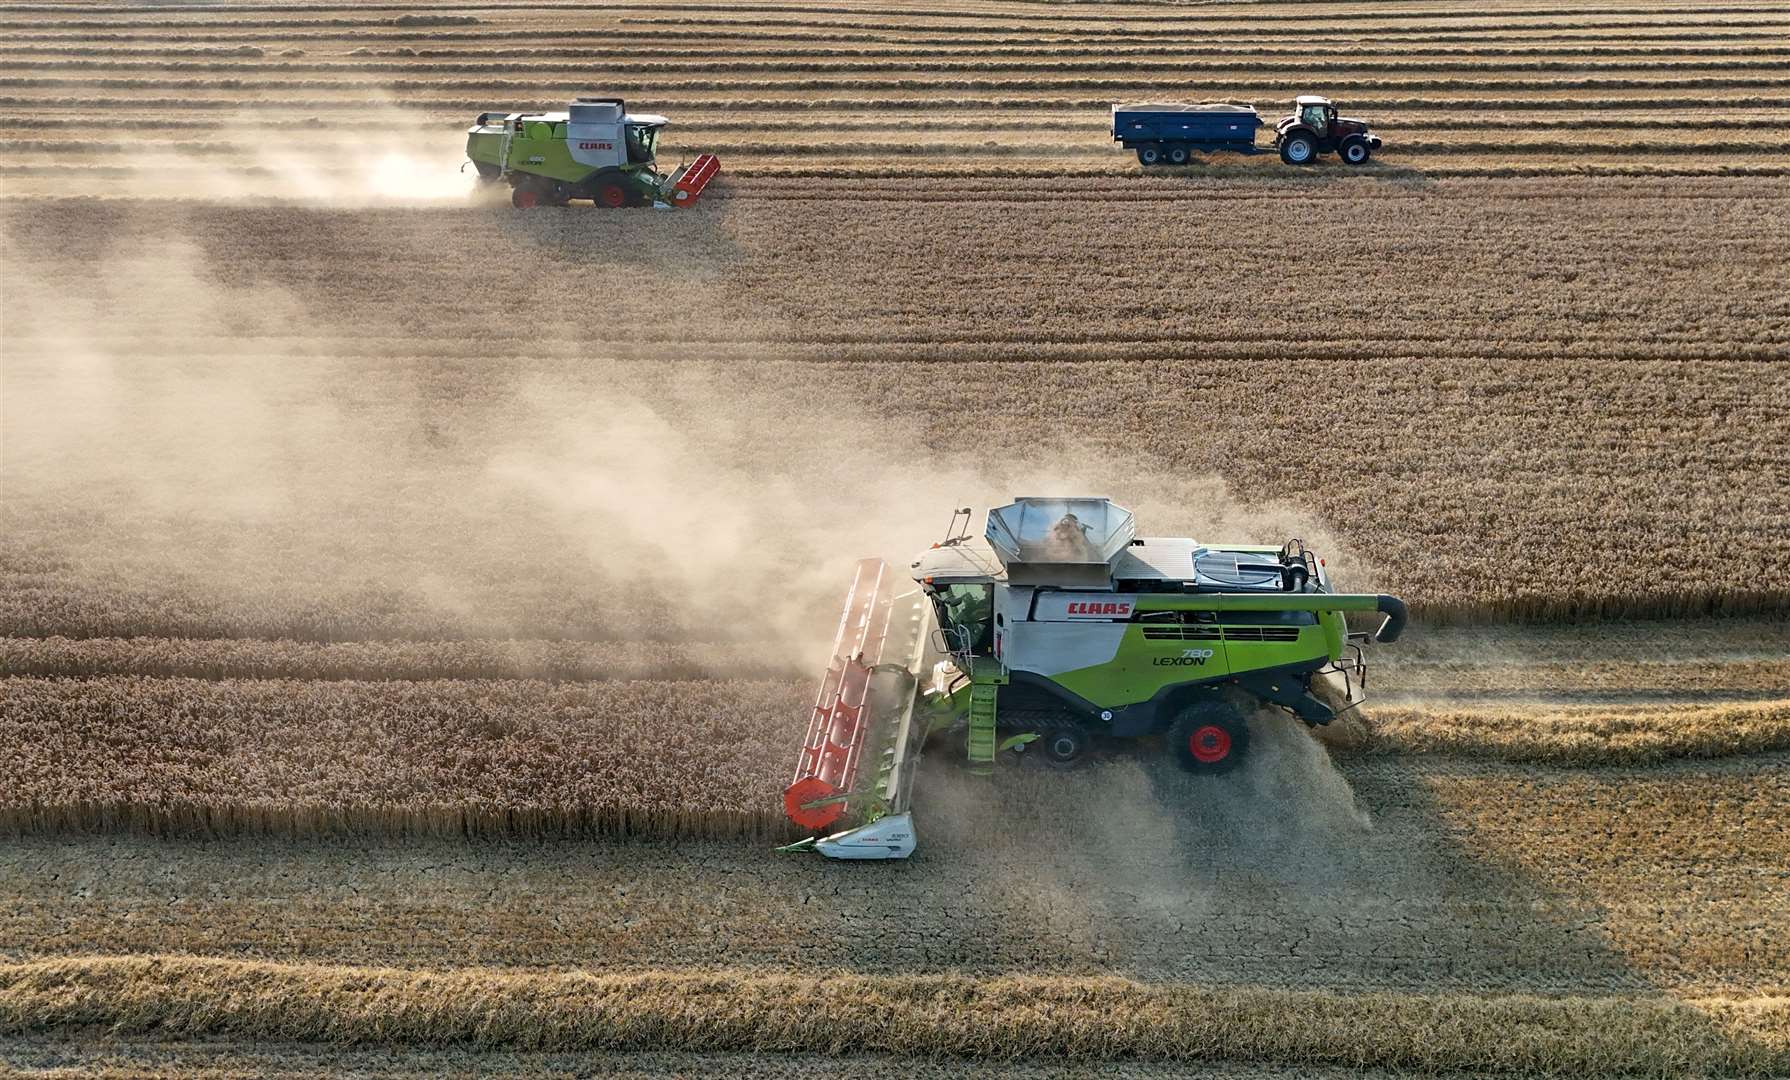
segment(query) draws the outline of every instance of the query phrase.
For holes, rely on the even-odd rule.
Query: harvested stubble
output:
[[[84,680],[21,678],[0,680],[0,775],[6,775],[0,832],[131,829],[179,835],[241,832],[715,836],[782,833],[777,795],[794,754],[806,685],[776,682],[616,682],[587,686],[524,682],[334,682],[107,678]]]
[[[1442,754],[1562,766],[1646,765],[1674,759],[1707,759],[1790,750],[1790,699],[1706,707],[1519,707],[1488,709],[1371,709],[1366,718],[1369,733],[1362,748],[1375,753]]]
[[[284,640],[157,638],[40,638],[0,637],[0,674],[47,676],[137,675],[165,678],[235,679],[364,680],[512,679],[554,681],[683,680],[801,676],[789,649],[721,643],[698,644],[648,641],[581,642],[573,641],[376,641],[325,643]]]
[[[344,968],[161,956],[48,960],[0,967],[0,1031],[19,1034],[80,1025],[177,1036],[412,1045],[465,1044],[547,1050],[735,1050],[759,1052],[896,1053],[916,1057],[1230,1060],[1407,1068],[1457,1068],[1551,1074],[1768,1075],[1790,1069],[1790,998],[1547,997],[1305,992],[1137,983],[1117,978],[797,976],[724,971],[603,975]]]
[[[1620,695],[1651,697],[1685,697],[1701,694],[1736,697],[1778,697],[1790,684],[1790,659],[1727,661],[1686,659],[1664,663],[1641,660],[1488,665],[1456,664],[1387,664],[1385,672],[1375,671],[1379,690],[1395,697],[1414,696],[1448,698],[1492,694],[1514,698],[1529,697]]]
[[[188,240],[223,281],[255,268],[330,336],[292,343],[287,321],[235,340],[198,341],[190,324],[162,329],[186,351],[297,353],[331,394],[365,388],[354,409],[367,444],[410,446],[443,429],[459,441],[421,464],[475,472],[495,438],[479,425],[514,389],[510,371],[551,384],[559,401],[604,400],[617,382],[590,354],[657,346],[750,373],[764,412],[796,421],[769,446],[728,446],[729,459],[802,481],[813,463],[778,460],[815,420],[791,408],[837,391],[929,450],[910,474],[957,468],[966,430],[983,436],[975,460],[1056,467],[1109,453],[1114,476],[1169,462],[1178,476],[1224,476],[1239,497],[1311,507],[1423,614],[1463,621],[1790,611],[1790,593],[1775,578],[1730,573],[1734,558],[1768,561],[1790,510],[1784,487],[1755,483],[1759,463],[1790,442],[1789,373],[1782,259],[1767,238],[1790,204],[1780,181],[1455,183],[1363,192],[1330,183],[1239,185],[1185,179],[1089,203],[1082,185],[1018,181],[982,194],[853,181],[707,214],[646,220],[573,213],[511,222],[489,236],[490,210],[322,212],[288,207],[156,208],[60,203],[2,215],[16,249],[49,284],[77,296],[105,277],[113,245]],[[128,507],[107,489],[76,493],[66,457],[44,459],[50,498],[14,484],[8,536],[55,551],[99,546],[99,556],[0,579],[26,606],[0,596],[0,627],[19,635],[312,637],[459,636],[467,631],[403,594],[312,612],[281,599],[274,619],[195,599],[154,572],[98,578],[142,530],[139,521],[69,520],[66,505]],[[508,561],[406,539],[402,554],[477,589],[465,610],[510,615],[526,589],[525,617],[504,635],[594,637],[605,625],[657,625],[665,612],[589,611],[571,559]],[[456,299],[482,289],[520,294],[571,268],[614,300],[603,316],[572,311],[553,330],[495,323]],[[312,583],[291,564],[325,533],[350,565],[383,559],[391,537],[370,544],[326,529],[359,495],[323,447],[316,454],[334,493],[252,577]],[[121,351],[121,383],[152,370],[141,335],[113,342],[117,321],[95,330],[94,347]],[[397,337],[370,295],[390,295],[394,266],[404,266],[406,331]],[[24,403],[46,392],[21,347],[8,395]],[[318,270],[318,246],[354,239],[378,253]],[[1261,243],[1215,250],[1207,209]],[[952,391],[914,409],[911,361]],[[650,305],[661,289],[704,301],[674,322]],[[549,533],[521,506],[502,520],[532,543]],[[1284,452],[1335,436],[1322,471]],[[1309,290],[1309,263],[1331,266],[1345,294]],[[637,261],[576,261],[607,244],[639,252]],[[1114,267],[1113,250],[1135,253],[1159,272]],[[497,260],[472,259],[465,238],[477,234]],[[1198,432],[1162,420],[1200,408]],[[156,324],[153,313],[118,310],[123,325]],[[375,486],[394,460],[384,456],[363,471]],[[816,415],[865,415],[831,399]],[[220,310],[246,307],[222,288]]]
[[[1482,20],[1461,12],[1388,12],[1382,4],[1341,4],[1325,16],[1349,46],[1329,59],[1322,88],[1292,84],[1309,66],[1302,51],[1273,30],[1289,21],[1284,9],[1253,1],[1192,15],[1184,5],[1131,5],[1122,15],[1103,5],[1069,13],[909,11],[872,18],[781,3],[703,17],[687,11],[661,18],[605,9],[493,10],[466,27],[367,18],[350,5],[325,6],[298,18],[225,20],[201,11],[160,19],[30,18],[7,22],[5,102],[34,117],[60,109],[129,116],[129,132],[151,132],[202,109],[257,115],[389,107],[394,99],[446,132],[500,95],[519,107],[554,107],[581,90],[593,65],[607,73],[607,91],[646,95],[679,120],[670,137],[687,148],[726,149],[709,136],[754,106],[782,113],[755,126],[762,140],[737,142],[728,177],[759,176],[788,187],[787,115],[851,111],[897,124],[932,121],[973,125],[989,136],[975,143],[832,153],[834,176],[888,176],[890,162],[915,153],[952,158],[970,175],[1010,177],[1016,165],[1057,170],[1067,153],[1101,154],[1115,163],[1110,185],[1142,182],[1101,128],[1109,101],[1148,97],[1248,97],[1275,113],[1296,89],[1323,89],[1390,129],[1423,112],[1484,116],[1485,94],[1544,110],[1571,98],[1597,115],[1658,112],[1668,94],[1700,113],[1675,115],[1672,146],[1617,147],[1534,125],[1507,143],[1394,139],[1384,159],[1429,175],[1614,170],[1692,174],[1746,163],[1782,174],[1790,159],[1770,143],[1710,138],[1749,102],[1772,107],[1770,73],[1781,66],[1783,18],[1775,12],[1637,10],[1587,19],[1529,0]],[[0,142],[0,161],[15,184],[43,194],[116,193],[122,175],[140,192],[166,174],[183,177],[171,193],[190,195],[185,171],[153,164],[121,175],[45,158],[41,169],[12,164],[34,151]],[[1083,122],[1044,140],[1011,141],[999,121],[1043,107],[1074,108]],[[824,144],[841,150],[851,127],[821,122]],[[1271,161],[1223,166],[1258,178],[1282,167]],[[238,175],[251,186],[280,180],[272,171]],[[198,169],[222,170],[195,154]]]

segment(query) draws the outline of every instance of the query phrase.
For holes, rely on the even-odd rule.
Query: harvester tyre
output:
[[[1178,714],[1170,729],[1168,737],[1171,750],[1182,767],[1194,773],[1213,775],[1225,773],[1235,768],[1247,752],[1249,735],[1246,717],[1229,703],[1203,702],[1186,707]]]
[[[1317,144],[1311,136],[1299,131],[1282,138],[1279,149],[1281,159],[1285,164],[1302,166],[1311,164],[1317,159],[1318,153]]]
[[[1085,727],[1071,720],[1062,720],[1042,729],[1038,738],[1027,749],[1047,765],[1059,769],[1073,769],[1084,763],[1092,746],[1092,737]]]
[[[1357,138],[1352,138],[1345,141],[1339,149],[1339,155],[1344,163],[1355,166],[1365,165],[1370,161],[1372,154],[1372,149],[1365,139]]]
[[[1162,158],[1162,152],[1160,146],[1155,144],[1147,144],[1138,147],[1136,152],[1140,164],[1146,166],[1154,166],[1160,163]]]
[[[546,204],[547,200],[539,187],[529,183],[518,184],[512,191],[511,202],[513,207],[517,209],[533,209]]]
[[[629,203],[629,198],[627,189],[619,183],[609,181],[599,183],[596,187],[593,194],[593,200],[598,207],[613,209],[625,208]]]

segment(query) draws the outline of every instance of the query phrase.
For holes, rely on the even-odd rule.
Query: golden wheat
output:
[[[623,682],[581,686],[526,682],[337,682],[105,678],[80,680],[0,679],[0,774],[6,774],[0,828],[10,832],[111,829],[206,835],[237,832],[624,835],[767,835],[784,830],[777,796],[794,756],[805,684],[762,682]]]
[[[1675,759],[1711,758],[1790,750],[1790,699],[1766,702],[1686,708],[1681,706],[1606,707],[1602,706],[1456,709],[1370,708],[1366,720],[1371,733],[1367,747],[1376,752],[1445,754],[1557,765],[1640,765]]]
[[[0,967],[0,1030],[22,1033],[72,1025],[187,1037],[478,1046],[548,1049],[897,1053],[916,1057],[1230,1060],[1423,1069],[1461,1068],[1553,1074],[1762,1075],[1790,1070],[1790,998],[1674,998],[1655,996],[1560,997],[1328,993],[1142,984],[1116,978],[785,976],[726,971],[605,975],[332,968],[165,956],[46,960]]]

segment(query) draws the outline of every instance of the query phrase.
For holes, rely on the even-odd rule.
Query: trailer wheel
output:
[[[1306,165],[1312,163],[1317,158],[1317,144],[1311,136],[1302,132],[1295,132],[1284,137],[1280,145],[1280,157],[1284,163],[1292,165]]]
[[[1247,751],[1249,729],[1242,713],[1227,702],[1205,701],[1188,706],[1178,714],[1170,729],[1168,737],[1171,749],[1179,763],[1189,771],[1202,774],[1221,774],[1235,768]]]
[[[1153,166],[1159,164],[1161,160],[1161,147],[1157,144],[1146,144],[1138,147],[1136,153],[1140,164],[1146,166]]]
[[[1355,137],[1347,140],[1342,144],[1339,150],[1339,155],[1345,163],[1358,166],[1368,163],[1372,155],[1371,147],[1364,138]]]
[[[1189,157],[1188,148],[1182,144],[1172,144],[1167,151],[1167,159],[1170,164],[1179,166],[1187,164]]]
[[[612,181],[598,183],[594,193],[594,202],[600,207],[615,209],[625,207],[628,203],[628,192],[621,184]]]

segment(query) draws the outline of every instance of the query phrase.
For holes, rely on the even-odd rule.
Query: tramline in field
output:
[[[467,131],[467,156],[486,182],[506,182],[512,187],[512,205],[520,209],[566,205],[573,200],[589,200],[601,207],[652,206],[663,210],[693,206],[721,167],[717,157],[706,153],[668,173],[659,173],[656,158],[658,133],[670,120],[657,114],[629,114],[622,99],[578,98],[563,113],[482,113]]]
[[[1080,763],[1096,740],[1162,735],[1178,762],[1196,774],[1232,770],[1248,751],[1248,714],[1265,705],[1277,706],[1315,727],[1360,702],[1365,683],[1364,633],[1349,633],[1344,613],[1376,611],[1386,616],[1372,639],[1394,643],[1406,624],[1406,607],[1392,595],[1334,593],[1324,561],[1295,539],[1280,547],[1203,545],[1189,539],[1138,537],[1131,512],[1103,498],[1023,498],[989,511],[983,539],[968,536],[971,509],[956,510],[947,536],[899,574],[879,558],[860,560],[792,781],[783,794],[789,820],[817,834],[784,850],[813,849],[836,858],[904,858],[915,848],[910,798],[921,747],[934,735],[948,736],[972,771],[989,772],[1003,756],[1067,767]],[[1340,699],[1321,684],[1340,680]]]

